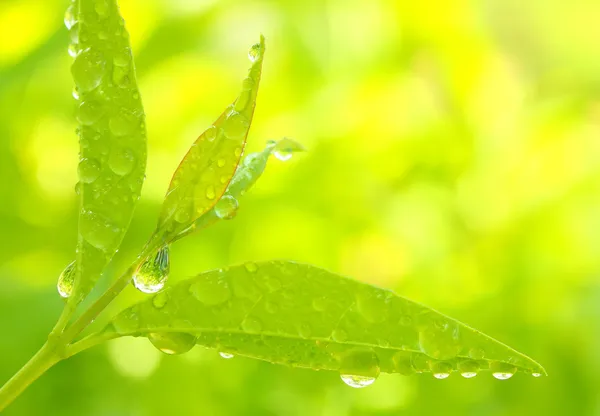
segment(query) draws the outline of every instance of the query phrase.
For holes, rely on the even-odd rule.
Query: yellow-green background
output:
[[[248,66],[246,50],[264,32],[268,42],[262,84],[248,148],[261,149],[266,140],[289,136],[302,142],[309,151],[285,163],[272,160],[259,184],[243,199],[236,219],[179,242],[172,250],[172,282],[211,268],[248,260],[287,258],[310,263],[391,289],[476,327],[540,361],[550,377],[537,379],[517,373],[510,381],[495,381],[488,372],[468,381],[455,374],[442,382],[428,375],[383,375],[372,387],[357,391],[344,385],[334,373],[290,369],[241,358],[223,360],[213,351],[198,348],[179,358],[161,355],[144,339],[122,339],[86,352],[55,366],[6,410],[7,415],[600,415],[600,3],[596,0],[457,0],[419,1],[351,0],[226,1],[192,0],[122,0],[121,8],[131,35],[148,128],[148,171],[142,198],[123,246],[101,284],[105,286],[136,253],[153,228],[171,174],[193,140],[233,100]],[[42,343],[63,305],[55,290],[56,276],[74,256],[78,206],[74,189],[78,156],[67,31],[62,23],[66,0],[0,0],[0,384],[16,371]],[[112,312],[141,297],[131,287]]]

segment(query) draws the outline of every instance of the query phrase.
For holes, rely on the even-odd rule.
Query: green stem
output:
[[[33,382],[61,359],[57,353],[56,346],[51,347],[49,343],[45,343],[42,347],[15,375],[0,388],[0,412],[4,409],[29,386]]]

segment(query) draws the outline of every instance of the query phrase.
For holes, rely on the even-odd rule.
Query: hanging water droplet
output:
[[[373,384],[380,374],[379,360],[377,356],[374,352],[367,350],[355,350],[348,353],[341,357],[339,370],[341,379],[348,385],[355,388],[362,388]]]
[[[63,270],[59,276],[57,284],[57,288],[59,295],[63,298],[67,298],[71,295],[73,288],[74,284],[75,272],[75,261],[73,261]]]
[[[75,87],[72,92],[72,95],[75,100],[79,100],[80,96],[79,93]]]
[[[97,14],[101,17],[105,17],[108,13],[109,9],[109,6],[106,0],[96,0],[95,3],[95,10]]]
[[[258,269],[258,266],[253,262],[248,262],[244,265],[246,270],[251,273],[255,273]]]
[[[70,4],[72,5],[69,5],[65,13],[64,19],[64,23],[67,29],[70,30],[76,22],[75,9],[74,11],[75,4]]]
[[[541,377],[541,373],[537,373],[536,372],[532,373],[532,376],[536,378],[537,378]]]
[[[288,138],[284,138],[274,144],[272,151],[276,158],[281,161],[287,161],[291,159],[294,153],[299,152],[305,151],[303,146],[297,142]]]
[[[79,227],[81,234],[86,241],[94,247],[99,249],[108,251],[113,249],[116,243],[118,243],[121,230],[119,226],[112,222],[112,220],[104,215],[90,210],[84,210],[80,216]]]
[[[170,269],[169,250],[169,246],[165,245],[152,256],[145,260],[143,264],[138,269],[134,275],[133,282],[135,287],[142,292],[147,293],[155,293],[163,288],[166,281],[167,281]]]
[[[248,53],[249,60],[252,62],[256,62],[260,57],[261,53],[261,47],[260,43],[255,43],[257,44],[252,45],[249,50]]]
[[[352,375],[341,374],[340,377],[343,382],[347,385],[354,388],[363,388],[372,385],[376,381],[375,377]]]
[[[78,168],[78,174],[79,178],[82,183],[91,183],[95,181],[99,176],[101,172],[101,166],[99,162],[94,159],[85,158],[80,161]]]
[[[189,351],[195,346],[196,340],[196,336],[188,333],[168,332],[161,332],[159,333],[149,333],[148,338],[153,345],[163,353],[171,355],[181,354]]]
[[[458,369],[460,372],[462,377],[467,378],[472,378],[476,376],[480,368],[478,363],[474,360],[467,360],[460,362],[458,365]]]
[[[237,199],[230,195],[224,195],[217,203],[214,208],[216,216],[220,218],[226,220],[232,219],[236,216],[239,205]]]
[[[72,75],[76,85],[81,92],[91,91],[100,85],[103,76],[105,72],[105,67],[106,63],[103,55],[98,51],[92,50],[88,48],[77,55],[71,67]]]
[[[108,164],[111,170],[116,174],[120,176],[124,176],[130,173],[133,169],[136,161],[133,152],[129,149],[126,148],[122,149],[115,149],[111,152],[108,160]]]
[[[490,370],[494,378],[501,380],[505,380],[509,379],[513,376],[516,371],[516,367],[510,364],[502,362],[497,361],[490,364]]]
[[[448,325],[442,326],[430,325],[419,332],[419,342],[421,350],[430,357],[440,360],[447,360],[456,357],[460,350],[459,326],[453,323],[449,323]]]
[[[444,379],[449,377],[452,370],[452,366],[448,363],[444,362],[435,362],[430,365],[431,371],[432,372],[434,377],[438,379]]]
[[[78,46],[74,43],[70,43],[67,50],[69,55],[73,58],[75,58],[77,55],[79,51]]]
[[[229,353],[223,352],[219,352],[219,354],[222,358],[227,359],[235,358],[234,357],[234,355]]]

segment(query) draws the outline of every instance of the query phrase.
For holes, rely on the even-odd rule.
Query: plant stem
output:
[[[33,382],[61,359],[57,353],[56,346],[52,347],[47,341],[41,348],[15,375],[0,388],[0,412],[7,406],[27,388]]]

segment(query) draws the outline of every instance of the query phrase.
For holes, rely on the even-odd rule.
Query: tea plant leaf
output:
[[[295,148],[294,152],[303,151],[303,147],[291,139],[285,138],[279,141],[269,141],[264,150],[246,155],[243,160],[238,166],[236,171],[229,184],[223,196],[216,204],[213,208],[196,220],[192,226],[178,234],[174,240],[178,240],[197,230],[205,228],[213,224],[220,219],[232,219],[236,214],[238,206],[238,200],[242,196],[253,186],[263,173],[266,167],[269,157],[283,147],[287,149],[291,147]]]
[[[158,230],[165,235],[163,239],[166,243],[212,208],[222,196],[237,168],[246,142],[246,138],[252,121],[261,74],[265,47],[263,36],[259,42],[251,48],[249,54],[252,65],[242,84],[242,90],[237,98],[220,116],[194,143],[175,172],[167,193],[160,216]]]
[[[76,88],[74,95],[80,100],[77,116],[80,147],[80,160],[78,168],[79,181],[77,188],[80,197],[79,234],[76,259],[76,272],[73,293],[69,298],[70,302],[78,303],[91,290],[106,264],[116,252],[129,225],[135,206],[140,195],[146,166],[146,147],[145,116],[136,81],[134,64],[127,31],[115,0],[80,0],[70,5],[65,18],[65,23],[69,29],[72,41],[69,50],[74,59],[71,69]]]
[[[280,261],[259,263],[251,263],[207,272],[173,286],[145,301],[130,307],[117,316],[107,330],[117,336],[146,336],[159,348],[171,353],[182,352],[195,343],[230,354],[240,355],[292,366],[339,371],[346,377],[348,383],[360,381],[360,377],[375,378],[379,371],[404,374],[431,372],[441,379],[455,370],[467,378],[483,370],[490,370],[498,378],[508,378],[518,371],[538,376],[546,373],[538,363],[509,347],[445,315],[395,294],[391,291],[371,286],[309,265]]]

